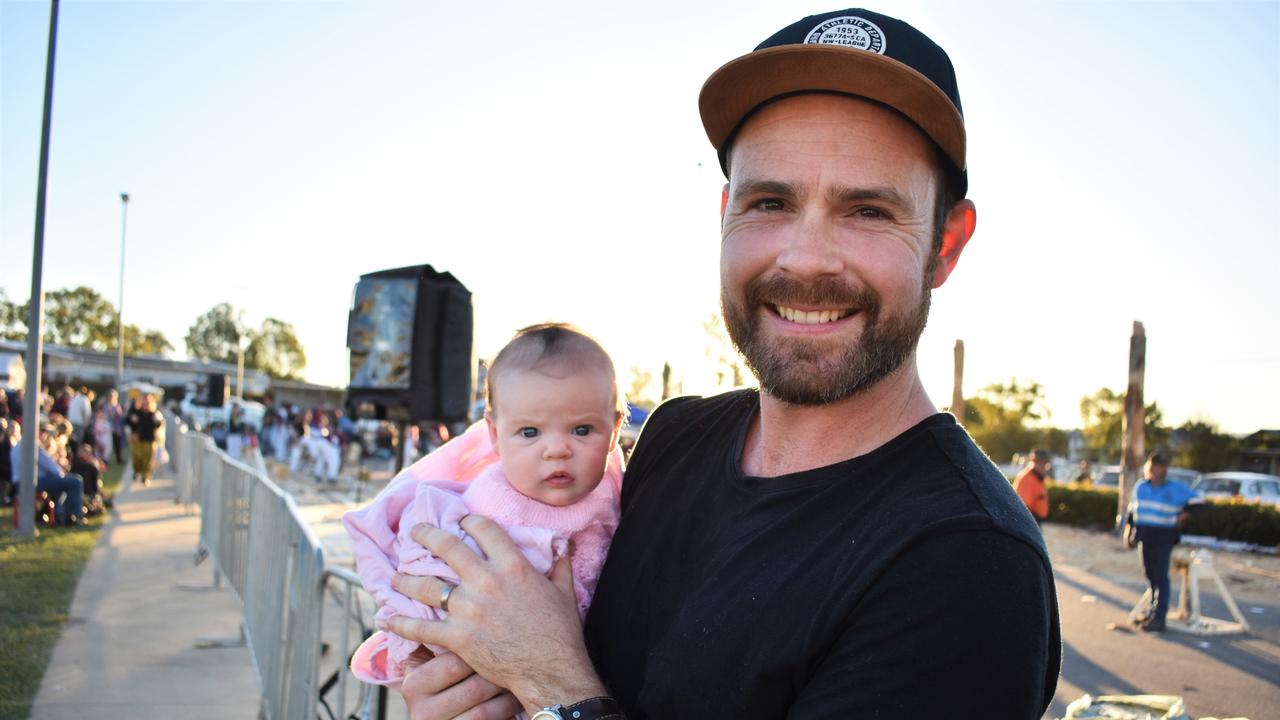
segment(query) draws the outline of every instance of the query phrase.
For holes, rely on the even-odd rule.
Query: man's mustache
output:
[[[745,296],[749,307],[765,304],[793,307],[812,307],[850,309],[875,313],[881,307],[878,293],[864,286],[855,286],[840,278],[831,277],[805,282],[782,275],[774,275],[769,277],[756,279],[749,282],[745,290]]]

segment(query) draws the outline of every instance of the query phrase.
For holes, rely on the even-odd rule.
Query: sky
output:
[[[490,357],[519,327],[546,320],[572,321],[600,338],[626,377],[634,366],[658,376],[668,361],[686,391],[709,392],[707,319],[718,312],[719,195],[724,180],[698,118],[696,96],[707,75],[789,23],[834,5],[756,0],[601,2],[66,2],[60,4],[42,285],[47,290],[88,284],[114,303],[120,294],[122,192],[129,192],[123,305],[125,322],[163,331],[183,356],[186,328],[218,302],[231,302],[254,325],[271,316],[293,323],[308,355],[307,380],[341,386],[347,383],[346,317],[360,274],[425,262],[455,275],[474,293],[476,354]],[[1125,389],[1132,324],[1141,320],[1147,333],[1146,400],[1158,402],[1168,424],[1207,419],[1232,433],[1280,427],[1280,335],[1275,288],[1280,277],[1280,2],[891,2],[875,7],[916,25],[948,51],[956,68],[969,138],[970,195],[978,206],[978,229],[952,278],[936,292],[918,360],[925,387],[940,407],[951,401],[953,343],[965,341],[965,393],[1013,378],[1042,384],[1055,426],[1078,427],[1080,399],[1104,387]],[[49,13],[48,2],[0,0],[0,289],[17,302],[30,293],[40,132]]]

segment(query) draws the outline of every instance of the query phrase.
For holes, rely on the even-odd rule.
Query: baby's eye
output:
[[[590,425],[579,425],[573,428],[573,434],[579,436],[585,436],[589,435],[592,429]]]
[[[539,434],[538,429],[533,427],[523,427],[519,431],[523,438],[536,438]]]

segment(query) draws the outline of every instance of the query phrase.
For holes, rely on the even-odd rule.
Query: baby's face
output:
[[[504,373],[497,388],[497,401],[489,421],[490,434],[509,481],[523,495],[553,506],[569,506],[590,493],[602,479],[608,456],[615,443],[620,422],[613,399],[613,387],[606,372],[590,370],[566,377],[555,377],[532,370],[511,370]]]

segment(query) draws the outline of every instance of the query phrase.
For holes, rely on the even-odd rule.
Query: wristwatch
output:
[[[566,707],[559,704],[544,708],[533,714],[530,720],[625,720],[625,716],[621,707],[613,698],[605,696],[590,698]]]

